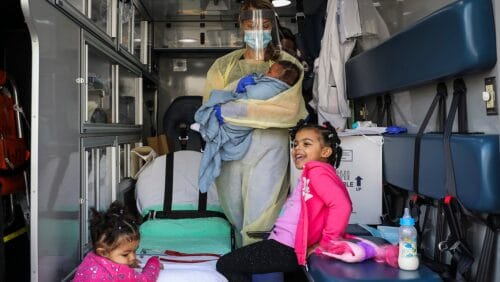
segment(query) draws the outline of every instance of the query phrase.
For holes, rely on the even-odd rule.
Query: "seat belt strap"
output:
[[[443,137],[443,147],[445,167],[445,187],[447,195],[451,196],[456,198],[457,196],[455,179],[452,156],[450,140],[451,140],[451,136],[455,115],[457,111],[459,102],[462,98],[462,96],[465,96],[466,90],[465,85],[462,79],[458,79],[454,81],[454,90],[452,102],[450,108],[448,115],[446,119],[445,127]],[[463,128],[467,126],[462,125]]]
[[[198,211],[202,212],[207,210],[207,192],[203,193],[200,190],[198,200]]]
[[[392,99],[391,94],[385,94],[384,97],[384,107],[386,114],[386,119],[387,117],[386,123],[387,127],[391,126],[393,125],[392,116],[391,106],[392,104]]]
[[[384,115],[385,117],[386,115],[386,125],[387,127],[392,126],[393,123],[392,118],[392,110],[391,112],[392,99],[391,94],[385,94],[382,99],[382,96],[378,96],[376,100],[377,110],[377,125],[382,127]]]
[[[454,90],[452,102],[446,120],[443,137],[443,145],[445,168],[445,184],[446,196],[444,199],[444,209],[450,232],[449,239],[445,241],[446,248],[441,245],[440,249],[450,250],[453,256],[452,262],[452,266],[456,271],[456,275],[466,275],[469,271],[474,261],[472,253],[466,244],[465,237],[457,218],[456,214],[465,209],[461,203],[457,196],[456,186],[453,163],[451,148],[451,136],[455,115],[459,107],[459,103],[464,103],[464,99],[466,91],[465,82],[461,79],[455,79],[453,86]],[[464,118],[459,118],[459,128],[465,129],[468,127],[462,123],[468,119]],[[460,106],[463,110],[466,106]],[[459,114],[465,114],[462,110]]]
[[[419,192],[419,181],[420,159],[420,154],[421,140],[423,136],[424,132],[433,113],[438,103],[445,106],[445,102],[447,95],[447,89],[445,83],[439,83],[437,86],[437,92],[432,102],[420,127],[415,139],[414,150],[414,155],[413,178],[413,190],[417,195]],[[439,109],[442,110],[442,108]]]
[[[492,281],[492,263],[493,259],[492,258],[495,251],[496,243],[497,232],[488,227],[485,232],[482,249],[481,249],[475,281],[479,282],[484,281]]]
[[[166,154],[165,181],[164,198],[164,203],[163,210],[164,212],[168,212],[172,211],[173,193],[173,181],[174,159],[174,152],[170,152],[172,153]]]

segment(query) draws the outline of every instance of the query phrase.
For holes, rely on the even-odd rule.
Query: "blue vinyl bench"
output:
[[[449,4],[398,33],[379,45],[348,60],[345,65],[346,73],[347,98],[354,99],[385,94],[408,89],[417,86],[490,69],[496,64],[496,47],[495,28],[492,0],[460,0]],[[474,211],[496,213],[500,212],[499,143],[497,135],[457,135],[453,134],[451,138],[451,147],[455,169],[457,195],[466,207]],[[440,281],[439,276],[423,265],[418,271],[410,272],[396,269],[370,261],[361,263],[351,264],[312,255],[309,259],[309,273],[316,282],[347,281]],[[413,159],[415,135],[385,136],[383,152],[383,168],[385,181],[407,190],[413,190]],[[443,135],[424,134],[420,148],[419,193],[435,199],[441,199],[445,196],[444,179]]]
[[[309,274],[311,275],[315,282],[330,282],[367,281],[425,281],[427,282],[442,281],[438,274],[435,273],[422,264],[417,271],[406,271],[393,268],[371,260],[358,263],[347,263],[340,261],[326,258],[313,254],[308,259],[310,267]]]
[[[451,145],[456,181],[457,196],[467,209],[477,212],[500,213],[500,177],[499,136],[482,134],[459,134],[451,136]],[[389,183],[406,190],[413,191],[413,158],[415,135],[410,134],[395,136],[385,136],[383,152],[383,165],[384,179]],[[445,197],[444,179],[445,169],[443,154],[443,145],[442,134],[425,134],[422,139],[420,157],[419,185],[418,190],[419,194],[434,199],[441,199]]]
[[[404,30],[394,35],[379,45],[360,54],[348,60],[345,65],[346,73],[347,97],[352,99],[407,89],[430,82],[465,74],[473,73],[492,68],[496,62],[496,46],[494,18],[491,0],[464,0],[456,1],[426,17]]]

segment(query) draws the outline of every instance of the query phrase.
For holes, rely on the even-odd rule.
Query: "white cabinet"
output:
[[[96,132],[97,131],[102,132],[139,130],[142,122],[142,86],[141,71],[136,67],[88,34],[84,33],[83,37],[82,76],[82,110],[81,114],[82,124],[82,133]]]

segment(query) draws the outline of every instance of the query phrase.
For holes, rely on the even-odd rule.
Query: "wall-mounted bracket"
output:
[[[487,77],[489,78],[485,78],[485,90],[482,94],[483,101],[485,101],[486,110],[486,114],[489,115],[498,115],[498,110],[496,94],[496,78],[494,77]]]

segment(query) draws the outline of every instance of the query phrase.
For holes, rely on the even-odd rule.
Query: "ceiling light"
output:
[[[272,3],[274,7],[282,7],[287,6],[291,4],[291,1],[287,0],[273,0]]]
[[[179,39],[178,41],[182,43],[193,43],[197,42],[197,40],[189,38],[185,38],[187,39]]]

